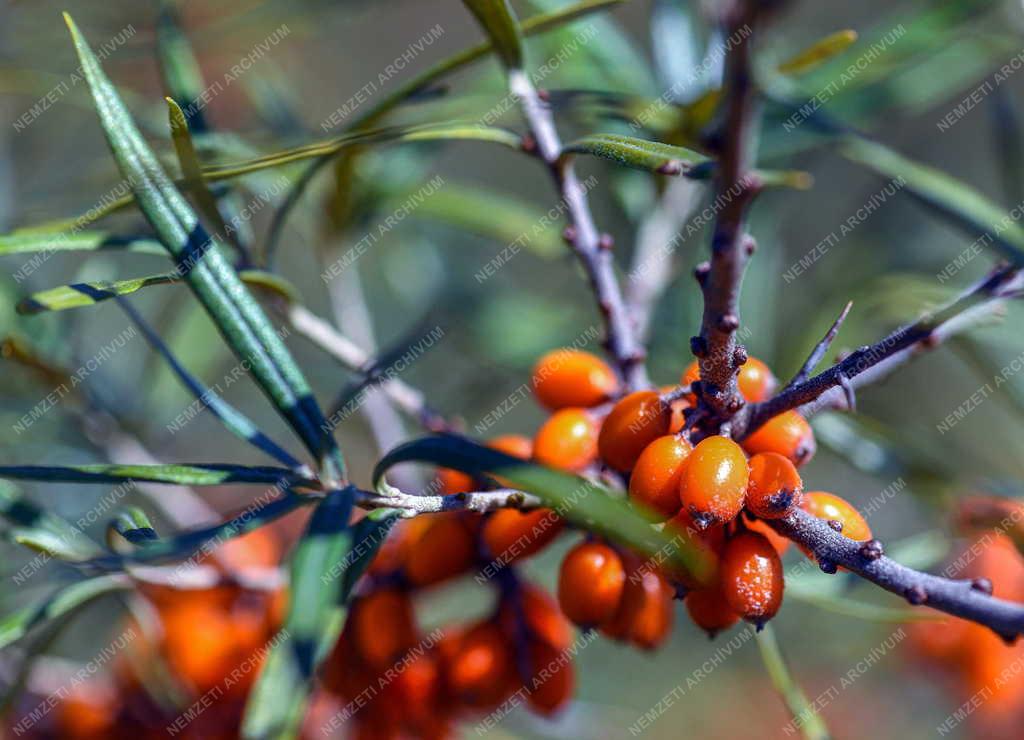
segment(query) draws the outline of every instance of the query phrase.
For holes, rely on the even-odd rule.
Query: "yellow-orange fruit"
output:
[[[751,530],[763,535],[768,539],[781,557],[791,545],[791,540],[777,533],[770,525],[763,521],[759,520],[752,520],[747,523],[747,527]]]
[[[561,565],[558,586],[558,602],[567,617],[578,625],[590,627],[600,624],[614,616],[622,599],[626,580],[625,570],[621,559],[617,552],[607,545],[597,542],[582,542],[567,553]]]
[[[586,410],[578,408],[567,408],[556,412],[539,428],[534,439],[534,459],[541,464],[571,472],[580,472],[597,460],[598,448],[598,424]]]
[[[719,436],[711,436],[698,443],[687,459],[680,481],[679,494],[684,507],[699,526],[730,521],[743,509],[749,475],[747,460],[740,446],[730,439]]]
[[[609,467],[625,472],[630,471],[645,448],[657,438],[668,433],[671,424],[672,412],[669,405],[662,403],[656,391],[638,391],[625,397],[614,406],[602,424],[598,441],[599,455]]]
[[[575,682],[573,664],[561,651],[542,641],[532,641],[528,647],[528,655],[529,675],[523,683],[528,692],[527,701],[534,710],[545,716],[553,714],[566,705],[571,698]]]
[[[526,460],[530,459],[533,453],[533,440],[527,436],[516,434],[509,434],[495,437],[488,442],[487,446],[511,456]]]
[[[532,378],[536,397],[544,407],[554,410],[570,407],[591,407],[606,401],[617,392],[619,383],[616,374],[608,364],[593,354],[576,349],[559,349],[548,353],[540,358],[534,368]]]
[[[467,524],[466,519],[455,512],[445,512],[423,517],[425,521],[422,529],[412,534],[409,542],[402,551],[403,572],[412,585],[421,587],[433,584],[463,573],[471,567],[476,557],[476,545],[473,534]]]
[[[614,616],[600,627],[601,631],[614,639],[628,641],[644,649],[652,650],[664,641],[672,630],[674,590],[656,570],[641,566],[628,572],[625,588],[618,608]]]
[[[486,708],[496,706],[513,691],[515,679],[514,656],[510,642],[498,625],[492,622],[483,622],[471,628],[458,638],[456,644],[451,647],[446,669],[446,673],[450,689],[458,701],[471,707]]]
[[[869,540],[872,536],[870,527],[858,511],[849,503],[837,495],[822,491],[805,492],[801,506],[804,510],[820,519],[838,521],[842,526],[842,534],[848,538],[859,541]]]
[[[816,450],[816,443],[812,428],[798,412],[791,410],[773,417],[743,441],[743,447],[750,454],[773,452],[783,455],[797,466],[803,465],[812,458]]]
[[[731,607],[725,597],[719,584],[713,586],[692,591],[687,594],[685,600],[685,605],[689,615],[696,625],[713,637],[719,632],[730,627],[739,620],[739,616]]]
[[[678,512],[681,506],[679,487],[685,462],[692,449],[690,443],[684,439],[675,435],[666,435],[655,440],[646,447],[637,460],[629,481],[629,495],[632,500],[641,504],[659,515],[662,520],[670,518]]]
[[[750,471],[746,499],[746,507],[755,515],[765,519],[780,518],[787,515],[801,500],[803,486],[801,478],[791,460],[776,453],[759,453],[750,458],[748,465]]]
[[[114,691],[79,685],[66,694],[56,707],[56,722],[60,737],[70,740],[97,740],[115,735],[119,701]],[[14,733],[19,732],[16,724]]]
[[[530,639],[542,641],[559,650],[565,650],[571,645],[573,638],[573,630],[571,624],[559,607],[558,603],[544,590],[528,583],[522,583],[514,596],[519,600],[513,603],[511,598],[503,601],[499,612],[501,627],[507,635],[517,635],[518,620],[522,620]]]
[[[737,380],[740,393],[748,402],[760,402],[769,398],[775,389],[777,382],[771,371],[765,363],[755,357],[750,357],[740,368]],[[681,384],[689,385],[700,379],[700,372],[698,362],[694,361],[686,369],[681,379]]]
[[[722,591],[730,607],[744,619],[759,625],[772,618],[781,606],[784,585],[782,565],[777,552],[767,538],[754,532],[747,531],[737,535],[727,541],[723,554],[720,575]]]
[[[382,671],[394,666],[416,642],[416,629],[412,603],[408,595],[396,589],[381,589],[370,593],[354,602],[350,618],[352,622],[352,638],[360,655],[370,668]]]
[[[466,492],[470,492],[476,489],[472,476],[460,471],[448,468],[439,468],[437,471],[437,479],[438,489],[442,495],[451,495]]]
[[[511,563],[534,554],[552,542],[561,532],[564,527],[564,521],[550,509],[541,508],[525,512],[512,509],[500,509],[487,516],[481,530],[484,542],[491,557],[503,564]]]

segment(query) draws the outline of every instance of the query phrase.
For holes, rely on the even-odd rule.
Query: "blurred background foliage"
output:
[[[389,145],[359,150],[346,167],[322,171],[283,227],[276,264],[317,314],[348,316],[364,300],[380,348],[413,343],[437,325],[445,336],[400,374],[425,392],[434,407],[474,428],[507,398],[515,402],[485,434],[533,431],[544,415],[520,388],[539,354],[574,340],[599,321],[588,286],[553,225],[485,282],[475,278],[491,259],[552,207],[556,196],[538,165],[513,151],[471,143]],[[901,23],[906,32],[830,96],[822,111],[917,161],[945,170],[1009,210],[1022,199],[1020,75],[1012,74],[948,131],[936,124],[970,92],[1021,52],[1024,15],[1017,2],[869,2],[851,4],[792,2],[760,36],[758,64],[778,95],[799,105],[840,78],[847,66]],[[848,158],[810,121],[788,132],[781,124],[793,111],[777,102],[768,106],[761,165],[810,171],[815,183],[810,191],[776,190],[759,198],[751,220],[760,247],[745,280],[742,313],[749,350],[788,379],[848,299],[855,303],[837,344],[852,349],[917,316],[985,272],[990,256],[977,257],[945,283],[936,276],[979,235],[958,228],[901,191],[792,280],[783,276],[887,183]],[[202,110],[210,133],[195,132],[205,161],[230,161],[338,134],[321,123],[372,80],[367,107],[434,62],[480,41],[480,33],[458,1],[211,0],[179,3],[182,21],[207,84],[218,80],[277,28],[288,32]],[[803,473],[809,487],[834,490],[862,507],[901,478],[907,485],[868,516],[875,533],[888,544],[914,537],[920,565],[935,566],[950,544],[950,502],[978,490],[1019,496],[1023,455],[1024,378],[1016,376],[945,434],[936,426],[1022,352],[1020,307],[1011,307],[1005,319],[923,356],[888,381],[860,393],[858,417],[830,414],[814,419],[820,451]],[[56,3],[42,0],[0,8],[0,231],[87,211],[119,181],[82,80],[22,131],[13,122],[78,66]],[[684,104],[717,84],[718,65],[683,85],[717,42],[693,2],[636,0],[526,42],[532,68],[553,57],[584,28],[595,33],[539,84],[548,89],[621,93],[626,97],[553,95],[563,138],[594,131],[630,132],[621,119],[630,97],[654,98],[675,85]],[[579,699],[556,726],[518,711],[494,731],[494,737],[623,737],[642,712],[709,659],[717,647],[681,619],[670,645],[650,656],[599,639],[579,655]],[[77,368],[128,326],[116,303],[34,316],[17,316],[13,306],[28,293],[67,283],[128,278],[166,269],[159,256],[113,252],[57,254],[19,284],[13,278],[25,255],[4,256],[0,284],[0,336],[21,339],[57,367]],[[254,451],[221,432],[212,414],[202,414],[176,435],[167,428],[192,400],[142,342],[133,341],[89,375],[83,387],[93,403],[109,409],[162,460],[261,462]],[[900,648],[822,711],[839,736],[925,737],[955,706]],[[749,643],[686,695],[646,736],[731,737],[747,733],[755,716],[769,734],[788,720]],[[135,33],[103,63],[158,152],[173,157],[156,49],[159,3],[110,1],[72,8],[96,46],[132,25]],[[82,400],[70,394],[22,433],[14,427],[54,386],[10,353],[0,364],[0,463],[72,464],[107,460],[74,413]],[[851,618],[791,597],[774,626],[808,696],[816,697],[897,628],[893,624]],[[690,360],[689,339],[699,325],[701,299],[689,272],[707,253],[707,233],[682,242],[671,264],[673,277],[652,318],[649,369],[657,383],[673,383]],[[165,285],[132,297],[189,369],[212,385],[235,364],[188,290]],[[587,159],[581,175],[598,179],[591,196],[598,225],[614,236],[622,273],[628,270],[639,232],[669,180]],[[506,94],[498,65],[488,57],[393,111],[388,124],[478,119]],[[446,185],[358,258],[360,287],[330,296],[321,272],[438,173]],[[87,659],[93,646],[106,643],[116,599],[94,603],[49,648],[57,654]],[[800,77],[784,81],[770,69],[827,34],[846,27],[861,35],[850,50]],[[275,189],[277,202],[256,211],[249,225],[262,246],[276,205],[308,165],[300,163],[238,181],[238,203]],[[31,557],[12,545],[3,545],[0,607],[5,613],[52,586],[60,565],[16,588],[11,576]],[[109,487],[26,484],[30,496],[73,520],[94,508]],[[302,338],[287,339],[320,397],[328,402],[352,378]],[[365,485],[379,453],[364,415],[354,415],[337,431],[356,480]],[[459,583],[428,596],[421,609],[428,624],[486,608],[484,590]],[[225,388],[224,396],[269,430],[283,427],[251,382]],[[393,79],[380,80],[381,72],[435,26],[444,31]],[[526,566],[537,580],[551,587],[566,540]],[[239,509],[252,490],[207,488],[205,500],[222,513]],[[145,233],[141,215],[129,208],[101,224],[113,233]],[[681,143],[687,135],[670,117],[645,135]],[[884,594],[837,576],[863,602],[894,605]],[[561,0],[514,2],[521,17],[565,5]],[[829,577],[814,572],[793,594],[822,590]],[[701,185],[676,202],[702,208],[709,196]],[[496,123],[521,131],[518,109],[511,105]],[[299,530],[301,515],[281,525],[282,534]],[[124,502],[148,503],[134,492]]]

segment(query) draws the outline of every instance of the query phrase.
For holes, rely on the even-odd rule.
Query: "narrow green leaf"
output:
[[[201,486],[235,483],[274,483],[282,480],[295,483],[301,482],[290,469],[271,467],[249,467],[237,465],[196,463],[190,464],[124,465],[112,464],[95,464],[72,466],[0,466],[0,478],[78,483],[112,483],[132,481]]]
[[[195,198],[201,212],[207,219],[215,234],[221,237],[229,233],[219,209],[216,199],[211,191],[202,171],[202,164],[195,149],[184,112],[172,98],[166,97],[172,138],[183,176],[183,185]]]
[[[118,513],[108,526],[106,534],[108,546],[116,552],[121,553],[131,552],[137,546],[152,542],[159,539],[157,532],[146,514],[140,507],[131,506]]]
[[[390,451],[374,468],[374,483],[378,483],[389,468],[401,462],[418,461],[449,467],[475,475],[490,474],[509,481],[516,488],[536,495],[565,519],[628,546],[644,555],[655,557],[671,565],[680,575],[707,584],[714,575],[716,558],[699,540],[653,527],[654,518],[646,515],[637,507],[620,498],[613,498],[607,490],[582,478],[519,460],[455,435],[437,435],[405,443]]]
[[[699,165],[713,162],[710,158],[690,149],[618,134],[593,134],[574,141],[563,148],[563,154],[587,154],[606,159],[631,168],[673,175],[683,174],[688,175]]]
[[[176,5],[176,0],[159,0],[160,10],[156,25],[157,55],[164,84],[169,96],[188,109],[187,122],[190,130],[200,132],[208,130],[202,105],[193,105],[205,87],[200,66],[188,38],[182,29]]]
[[[968,185],[939,170],[912,161],[881,144],[860,137],[847,137],[841,148],[842,153],[850,159],[866,166],[885,177],[905,180],[904,190],[963,228],[975,239],[983,238],[1003,256],[1017,266],[1024,267],[1024,228],[1005,210]]]
[[[105,594],[120,590],[126,590],[132,587],[130,579],[121,574],[115,574],[83,580],[61,588],[55,593],[35,604],[29,606],[0,619],[0,649],[5,648],[25,636],[32,628],[63,616],[94,599]]]
[[[774,686],[787,706],[793,717],[793,722],[806,740],[829,740],[830,735],[827,727],[822,719],[792,676],[787,665],[770,624],[766,624],[755,636],[764,663]]]
[[[806,73],[832,58],[839,55],[852,45],[858,38],[857,32],[851,29],[844,29],[828,35],[788,59],[777,67],[778,71],[783,74],[794,76]]]
[[[513,69],[522,69],[523,65],[522,39],[517,21],[507,0],[462,0],[486,32],[506,68]]]
[[[140,207],[177,263],[178,272],[182,273],[239,359],[247,362],[257,382],[324,468],[329,481],[344,478],[344,464],[333,436],[327,433],[323,417],[301,372],[259,305],[244,286],[233,268],[224,256],[219,243],[208,235],[185,200],[173,186],[139,132],[126,108],[70,16],[64,15],[98,109],[106,136],[122,174],[128,179]]]
[[[158,240],[145,237],[118,237],[106,231],[80,231],[72,233],[68,231],[42,232],[35,230],[18,230],[6,235],[0,235],[0,255],[42,252],[71,251],[127,251],[140,253],[166,255],[166,250]]]
[[[14,542],[63,560],[78,561],[94,557],[101,553],[102,549],[88,537],[63,518],[42,508],[22,495],[16,487],[4,481],[0,481],[0,514],[11,526],[8,536]]]
[[[34,293],[18,302],[15,309],[19,314],[28,315],[51,311],[58,311],[92,305],[115,297],[129,295],[145,287],[180,282],[181,278],[177,273],[165,273],[161,274],[111,282],[101,281],[78,283],[56,287]]]
[[[286,637],[274,646],[249,697],[243,724],[243,736],[247,738],[291,738],[296,736],[307,705],[315,671],[331,650],[341,630],[345,612],[341,598],[345,581],[333,572],[345,563],[352,550],[354,532],[347,524],[352,510],[353,491],[346,489],[332,492],[324,499],[313,513],[306,532],[291,556],[290,603],[283,630]]]

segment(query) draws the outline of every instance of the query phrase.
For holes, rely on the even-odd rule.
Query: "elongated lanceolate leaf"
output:
[[[495,49],[506,67],[512,69],[521,69],[523,65],[522,41],[518,23],[509,5],[507,0],[463,0],[465,4],[489,36]]]

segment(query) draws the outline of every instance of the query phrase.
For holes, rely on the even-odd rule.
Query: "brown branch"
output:
[[[645,365],[645,351],[638,339],[636,328],[628,312],[615,274],[611,237],[599,232],[593,219],[586,194],[576,174],[571,157],[562,157],[562,146],[550,109],[542,100],[527,75],[520,70],[509,70],[509,89],[519,100],[532,137],[526,144],[527,148],[535,148],[538,155],[548,166],[565,204],[568,223],[564,235],[579,260],[589,279],[605,324],[606,332],[606,347],[628,389],[644,388],[649,386]]]
[[[760,105],[753,82],[752,57],[752,30],[757,14],[757,0],[740,0],[729,7],[725,21],[729,41],[734,44],[726,58],[724,121],[713,147],[718,155],[715,204],[722,203],[713,227],[710,263],[698,270],[697,276],[703,292],[704,306],[700,335],[692,340],[692,348],[700,364],[701,382],[699,393],[702,402],[714,412],[713,417],[725,422],[743,406],[743,399],[739,393],[736,376],[739,367],[746,359],[745,351],[737,344],[736,332],[739,327],[739,296],[744,271],[754,248],[754,241],[744,232],[747,209],[760,185],[752,172],[756,156],[756,145],[760,124]]]
[[[836,337],[841,326],[847,317],[852,307],[853,303],[849,301],[823,337],[814,348],[801,368],[783,390],[787,390],[806,381],[814,369],[824,356]]]
[[[925,605],[954,616],[970,620],[990,628],[1006,640],[1011,641],[1024,632],[1024,605],[995,598],[991,595],[991,584],[983,580],[949,579],[917,571],[899,564],[882,554],[883,549],[878,541],[859,542],[848,538],[837,532],[824,520],[799,509],[785,518],[770,522],[774,529],[815,554],[823,570],[830,572],[841,566],[887,590],[904,598],[913,605]]]
[[[843,385],[856,389],[880,379],[921,352],[934,348],[950,337],[973,325],[980,319],[1001,310],[1004,300],[1015,296],[1024,286],[1024,275],[1014,268],[1004,267],[996,270],[947,305],[915,322],[901,327],[873,345],[861,347],[824,372],[784,390],[769,400],[747,407],[732,420],[732,434],[735,439],[742,440],[770,419],[787,410],[798,409],[807,416],[823,408],[848,408],[848,392]]]

